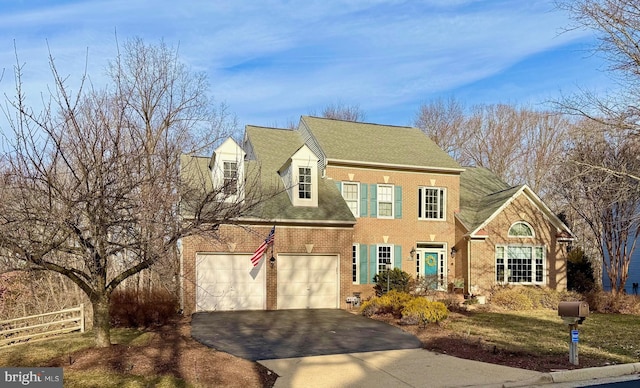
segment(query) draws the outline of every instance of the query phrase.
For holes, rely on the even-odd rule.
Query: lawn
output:
[[[556,310],[535,310],[516,312],[478,312],[453,317],[445,324],[446,328],[462,336],[481,338],[485,343],[492,344],[499,349],[521,352],[538,355],[567,355],[570,338],[568,326],[563,323]],[[611,363],[628,363],[640,361],[640,337],[637,333],[640,326],[640,316],[616,314],[605,314],[593,313],[578,327],[579,333],[578,351],[580,356],[607,360]]]
[[[261,365],[207,347],[191,339],[189,319],[182,320],[148,331],[143,331],[132,329],[111,329],[113,347],[105,349],[93,348],[93,340],[92,333],[83,333],[67,334],[51,340],[21,344],[0,348],[0,367],[43,367],[52,366],[64,368],[64,388],[107,387],[207,387],[216,386],[249,388],[256,387],[272,387],[277,377]]]

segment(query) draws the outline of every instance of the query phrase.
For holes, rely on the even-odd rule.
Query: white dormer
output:
[[[219,198],[227,202],[235,202],[244,199],[244,159],[246,154],[243,150],[232,138],[228,138],[214,151],[209,166],[212,176],[213,185],[216,190],[220,190]]]
[[[284,183],[291,201],[294,206],[309,207],[318,207],[318,158],[307,145],[303,145],[296,151],[278,171]]]

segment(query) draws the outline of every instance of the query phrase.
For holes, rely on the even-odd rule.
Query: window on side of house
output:
[[[544,284],[545,246],[515,245],[508,245],[506,246],[496,246],[496,280],[498,283],[521,284]]]
[[[392,258],[392,245],[378,245],[377,250],[378,250],[377,257],[377,275],[391,268]]]
[[[238,162],[224,161],[223,164],[223,190],[224,194],[229,195],[234,195],[238,193]]]
[[[358,265],[359,261],[359,244],[353,244],[352,247],[352,283],[355,284],[359,284],[358,279],[359,269]]]
[[[393,185],[377,185],[377,196],[378,218],[393,218],[393,205],[394,201],[393,194],[394,192]]]
[[[349,207],[355,217],[359,217],[359,211],[360,207],[359,202],[360,195],[359,194],[359,183],[347,182],[343,182],[341,188],[342,186],[342,194],[345,201]]]
[[[311,168],[307,167],[300,167],[298,173],[299,171],[298,190],[298,195],[300,199],[311,199],[312,183]]]
[[[437,220],[444,220],[446,216],[446,191],[444,188],[424,187],[418,187],[418,219]]]

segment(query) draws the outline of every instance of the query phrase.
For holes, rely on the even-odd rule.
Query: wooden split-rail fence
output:
[[[0,321],[0,347],[31,341],[46,339],[61,334],[77,331],[85,332],[85,314],[84,305],[81,303],[79,307],[71,308],[53,312],[7,320]]]

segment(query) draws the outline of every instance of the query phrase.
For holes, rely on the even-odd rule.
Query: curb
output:
[[[594,379],[623,376],[640,373],[640,363],[632,363],[628,364],[624,364],[600,367],[570,370],[565,371],[551,372],[546,374],[552,383],[557,383],[588,380]]]

